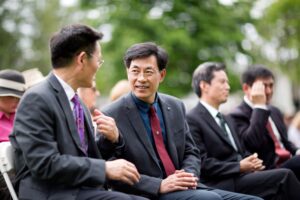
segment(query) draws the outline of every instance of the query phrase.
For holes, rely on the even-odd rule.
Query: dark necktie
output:
[[[174,173],[175,172],[175,168],[173,163],[165,147],[164,141],[163,140],[162,131],[160,125],[159,119],[155,110],[154,106],[151,106],[150,109],[149,118],[150,116],[151,129],[155,144],[157,152],[159,156],[165,170],[166,175],[168,176]]]
[[[71,101],[74,103],[74,107],[73,112],[76,123],[77,129],[80,139],[81,146],[84,152],[87,153],[87,145],[85,140],[84,127],[84,114],[83,109],[80,103],[79,98],[77,94],[75,94]]]
[[[275,134],[273,129],[269,120],[268,121],[266,127],[274,143],[275,147],[275,153],[277,154],[278,158],[276,162],[277,167],[278,166],[282,163],[289,159],[291,156],[290,152],[288,151],[284,148],[282,148],[278,139]]]
[[[219,111],[216,116],[219,118],[220,122],[220,126],[223,131],[224,134],[227,138],[228,136],[228,132],[227,132],[225,124],[226,124],[225,120],[223,116]]]

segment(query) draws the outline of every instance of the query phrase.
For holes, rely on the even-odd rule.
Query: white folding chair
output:
[[[17,196],[11,181],[7,173],[14,170],[14,160],[13,162],[14,156],[13,149],[10,143],[11,142],[1,142],[0,145],[0,167],[1,173],[5,180],[7,186],[9,190],[11,196],[13,200],[18,200]]]

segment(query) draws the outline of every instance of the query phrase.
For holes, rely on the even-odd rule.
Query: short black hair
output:
[[[249,66],[249,68],[242,74],[241,79],[242,84],[246,84],[250,86],[252,86],[256,79],[261,78],[271,78],[275,79],[274,74],[268,68],[263,65],[259,64],[254,64],[256,65]]]
[[[50,40],[50,46],[51,56],[52,68],[59,68],[63,67],[67,65],[71,62],[75,55],[76,55],[82,51],[85,51],[89,56],[95,51],[96,43],[98,40],[102,39],[103,35],[101,32],[98,32],[89,27],[85,25],[79,24],[69,25],[64,27],[58,32],[53,35]]]
[[[165,50],[154,43],[152,42],[147,42],[143,43],[138,43],[131,46],[126,52],[124,58],[124,63],[127,68],[129,68],[132,60],[139,58],[144,58],[153,55],[156,57],[157,61],[158,67],[160,71],[166,68],[168,61],[168,55]]]
[[[214,76],[213,72],[222,70],[225,71],[226,69],[226,67],[224,63],[214,62],[205,62],[197,67],[194,71],[193,74],[192,83],[192,87],[194,91],[198,97],[201,97],[202,94],[201,89],[199,86],[200,82],[203,81],[204,81],[210,84],[212,79],[214,78]]]

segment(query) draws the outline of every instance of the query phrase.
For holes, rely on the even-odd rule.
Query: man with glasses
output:
[[[50,42],[51,58],[53,70],[44,81],[29,90],[24,96],[18,109],[12,134],[10,139],[15,150],[18,193],[20,199],[40,200],[53,199],[64,199],[73,200],[88,199],[92,200],[119,199],[145,199],[143,198],[105,190],[105,184],[111,180],[119,180],[131,185],[139,182],[140,176],[133,164],[125,160],[104,161],[99,150],[102,145],[95,142],[90,113],[79,98],[76,92],[79,87],[91,87],[96,73],[102,63],[100,46],[97,41],[102,38],[102,34],[84,25],[72,25],[64,27],[51,38]],[[118,134],[118,130],[112,118],[105,116],[100,125],[106,125],[101,130],[103,135]]]
[[[183,200],[187,199],[192,200],[197,200],[248,199],[261,199],[256,197],[219,190],[211,189],[199,183],[200,164],[199,153],[193,141],[185,119],[185,108],[182,102],[177,98],[164,94],[158,92],[159,85],[164,79],[166,75],[166,68],[168,57],[165,50],[153,43],[139,43],[130,47],[125,54],[124,61],[130,86],[132,92],[122,97],[104,109],[104,113],[114,118],[120,131],[121,135],[110,135],[110,142],[105,135],[99,139],[106,141],[106,151],[108,155],[109,151],[113,157],[127,159],[134,164],[141,175],[140,181],[133,185],[130,185],[118,182],[112,185],[113,189],[149,197],[153,199],[166,200]],[[115,140],[119,140],[119,145],[111,144]],[[101,125],[96,118],[97,123]]]

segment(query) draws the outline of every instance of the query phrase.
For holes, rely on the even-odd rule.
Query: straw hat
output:
[[[0,96],[13,96],[19,98],[21,98],[26,89],[25,80],[22,74],[22,73],[19,72],[15,70],[11,70],[7,69],[8,70],[1,70],[0,73]]]

